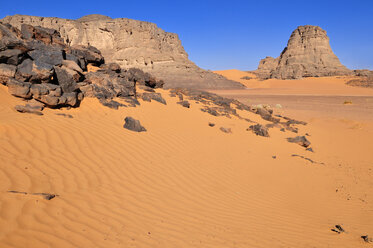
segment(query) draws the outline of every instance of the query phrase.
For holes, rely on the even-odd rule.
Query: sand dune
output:
[[[360,236],[368,234],[373,236],[372,155],[371,150],[372,130],[369,124],[351,120],[326,122],[316,118],[306,126],[300,126],[299,135],[309,134],[315,154],[307,151],[302,147],[285,141],[287,137],[295,137],[294,133],[271,129],[271,138],[260,137],[246,130],[250,123],[236,118],[215,117],[199,111],[200,105],[191,100],[191,109],[180,107],[167,91],[159,90],[168,104],[142,102],[140,107],[113,110],[103,106],[95,99],[85,99],[80,108],[67,110],[44,110],[44,116],[17,113],[13,107],[23,101],[9,95],[5,86],[0,86],[0,236],[0,247],[232,247],[367,247]],[[131,116],[141,121],[148,131],[143,133],[130,132],[122,127],[126,116]],[[10,190],[34,193],[53,193],[59,196],[49,201],[40,196],[9,193]],[[346,233],[338,234],[329,230],[339,223],[346,229]],[[241,112],[242,116],[265,123],[254,114]],[[219,130],[221,126],[233,129],[230,135]],[[309,158],[318,163],[312,163],[294,154]],[[215,123],[216,127],[208,127],[209,122]],[[55,113],[71,115],[72,119]]]

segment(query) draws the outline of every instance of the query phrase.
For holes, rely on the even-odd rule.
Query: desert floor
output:
[[[13,107],[23,101],[10,95],[5,86],[0,86],[0,247],[226,247],[370,247],[360,236],[367,235],[373,236],[373,90],[345,87],[341,79],[320,79],[286,82],[264,81],[248,80],[247,85],[253,89],[241,91],[223,91],[218,93],[236,98],[247,104],[281,104],[281,108],[274,108],[276,113],[309,122],[306,126],[299,125],[299,134],[272,128],[268,138],[258,136],[246,130],[251,123],[237,118],[216,117],[200,111],[200,104],[192,101],[190,110],[177,104],[178,99],[170,97],[168,91],[158,90],[167,101],[167,106],[156,102],[142,102],[140,107],[115,110],[103,106],[95,99],[84,99],[80,108],[56,110],[46,109],[43,116],[17,113]],[[122,128],[126,115],[141,120],[148,132],[136,133]],[[287,142],[286,138],[308,133],[314,153],[296,144]],[[267,122],[250,112],[238,112],[243,116],[264,124]],[[29,193],[51,193],[59,195],[51,200]],[[346,230],[340,234],[330,230],[338,223]],[[229,71],[227,77],[242,77],[239,71]],[[223,133],[219,127],[231,128],[232,133]],[[30,194],[16,194],[8,191],[26,192]],[[340,85],[335,94],[332,85]],[[209,127],[208,122],[216,123],[216,127]],[[343,101],[353,101],[346,105]]]

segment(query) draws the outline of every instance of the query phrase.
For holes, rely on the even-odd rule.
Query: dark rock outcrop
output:
[[[68,106],[77,107],[84,97],[96,97],[106,106],[113,108],[128,106],[112,99],[119,96],[130,106],[135,106],[139,104],[136,98],[136,83],[141,84],[148,89],[163,87],[163,82],[146,73],[139,69],[121,69],[117,63],[104,64],[104,58],[96,47],[78,45],[70,46],[64,42],[57,31],[52,29],[22,24],[20,30],[9,25],[0,23],[0,83],[5,84],[12,95],[26,99],[34,99],[42,103],[46,106],[54,108]],[[167,104],[159,93],[151,92],[149,98]],[[97,71],[87,72],[88,64],[99,66]],[[26,112],[25,108],[17,107],[21,111]]]
[[[324,30],[317,26],[305,25],[307,26],[299,26],[291,35],[287,46],[278,58],[267,57],[260,61],[258,68],[255,72],[259,78],[264,79],[274,78],[283,79],[296,79],[304,77],[338,76],[343,75],[351,75],[353,71],[351,71],[341,64],[339,60],[332,50],[329,43],[329,38]]]

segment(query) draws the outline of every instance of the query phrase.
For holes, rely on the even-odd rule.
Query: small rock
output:
[[[27,113],[39,115],[43,115],[44,114],[31,106],[27,104],[25,105],[16,105],[15,108],[18,112],[23,113]]]
[[[367,235],[364,235],[360,237],[367,243],[373,243],[373,238],[371,238]]]
[[[313,148],[310,147],[305,150],[307,151],[314,152]]]
[[[291,138],[287,138],[288,142],[293,143],[295,143],[307,148],[307,147],[311,145],[311,143],[307,140],[305,136],[296,136],[298,137]]]
[[[135,119],[131,117],[126,117],[125,119],[125,123],[123,127],[127,129],[132,131],[139,132],[147,131],[140,123],[140,121]]]
[[[187,101],[181,101],[176,103],[179,104],[184,107],[186,108],[190,108],[190,103]]]
[[[214,127],[215,125],[215,124],[210,122],[207,124],[211,127]]]
[[[225,133],[232,133],[231,128],[228,128],[220,127],[220,130]]]

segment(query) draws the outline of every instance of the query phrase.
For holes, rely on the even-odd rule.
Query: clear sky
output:
[[[140,1],[116,0],[92,0],[88,1],[78,0],[47,0],[21,0],[17,1],[1,0],[0,18],[10,15],[21,14],[75,19],[88,14],[101,14],[116,18],[122,17],[153,22],[166,31],[178,34],[190,59],[202,68],[214,70],[231,69],[252,70],[256,68],[260,59],[268,56],[277,57],[285,46],[292,31],[299,25],[317,25],[326,30],[330,38],[333,51],[340,59],[342,63],[351,69],[364,68],[373,69],[373,0],[356,0],[352,1],[338,0],[314,0],[310,1],[296,0],[281,1],[267,0],[227,0],[223,1],[215,0],[186,1],[144,0]]]

